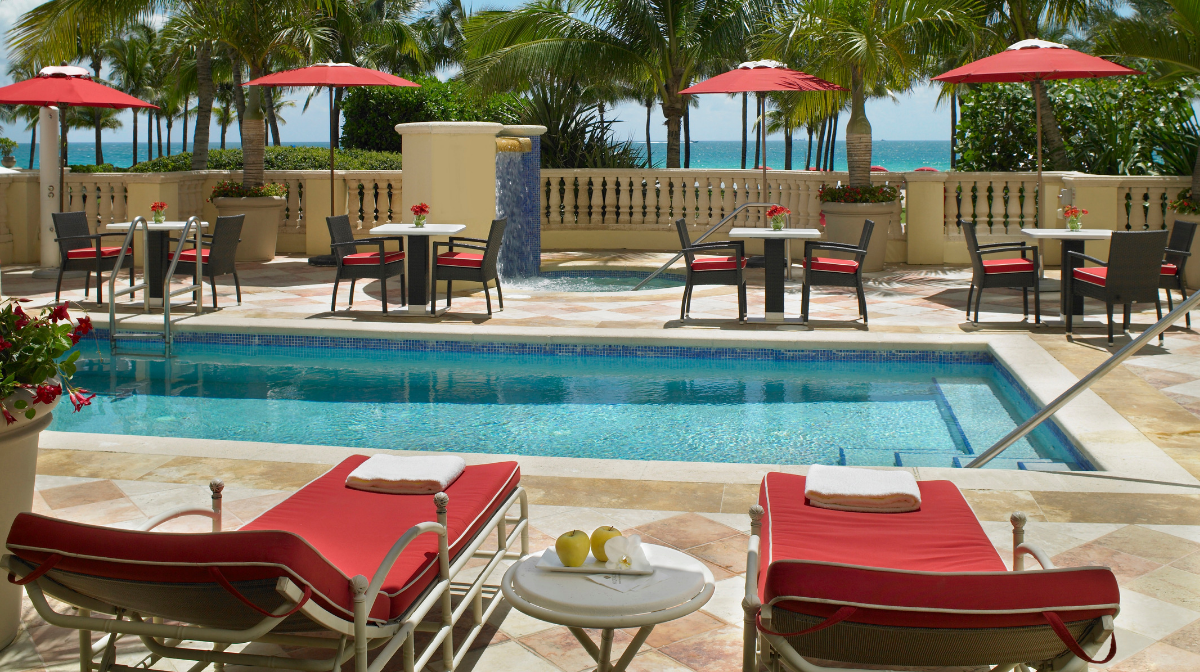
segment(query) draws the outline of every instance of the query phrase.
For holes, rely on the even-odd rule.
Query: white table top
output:
[[[578,627],[631,627],[659,623],[679,618],[695,611],[706,603],[715,589],[715,582],[710,570],[697,560],[677,550],[650,544],[642,544],[648,559],[655,568],[655,576],[666,575],[662,580],[639,589],[623,593],[590,580],[586,574],[549,571],[536,566],[542,553],[534,553],[511,567],[506,573],[503,585],[506,597],[510,590],[520,599],[512,600],[513,606],[536,617],[567,625],[586,622],[592,625]],[[640,576],[628,576],[633,580],[645,578]],[[614,624],[613,619],[619,619],[622,623]]]
[[[172,221],[168,220],[161,223],[155,223],[152,221],[148,221],[148,229],[151,231],[182,231],[186,222],[184,221]],[[131,222],[108,223],[105,228],[115,231],[126,231],[130,228]],[[200,224],[201,228],[207,228],[210,224],[202,221]]]
[[[755,228],[735,227],[730,230],[729,237],[739,239],[818,239],[822,235],[819,229],[803,229],[788,228],[777,230],[769,228]]]
[[[1082,229],[1078,231],[1073,231],[1066,229],[1037,229],[1020,229],[1023,234],[1035,239],[1080,240],[1105,240],[1110,239],[1113,232],[1109,230],[1097,229]]]
[[[410,223],[392,223],[378,226],[369,230],[372,235],[389,236],[408,236],[412,235],[423,236],[446,236],[458,233],[465,229],[467,225],[459,224],[435,224],[431,223],[419,228]]]

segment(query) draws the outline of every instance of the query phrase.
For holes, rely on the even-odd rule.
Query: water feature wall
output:
[[[541,239],[541,201],[540,134],[531,133],[529,137],[499,138],[496,160],[496,218],[507,217],[508,221],[498,263],[499,274],[506,279],[536,277],[540,269]],[[506,140],[508,148],[501,145]]]

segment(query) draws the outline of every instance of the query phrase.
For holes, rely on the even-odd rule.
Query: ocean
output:
[[[950,141],[890,141],[878,140],[873,143],[872,163],[897,172],[910,171],[920,167],[930,167],[940,170],[949,170]],[[741,167],[741,145],[739,141],[693,141],[690,168],[733,169]],[[120,167],[128,167],[133,164],[132,142],[104,142],[103,149],[105,161]],[[69,164],[91,164],[95,162],[94,142],[80,141],[69,144]],[[784,168],[784,141],[767,140],[767,166],[776,169]],[[793,168],[803,170],[807,149],[807,136],[794,140]],[[651,142],[651,150],[655,166],[661,167],[665,163],[666,142]],[[18,168],[29,168],[29,143],[21,143],[14,153]],[[845,143],[839,140],[835,145],[834,170],[846,170]],[[286,145],[328,147],[328,142],[290,142]],[[748,148],[747,167],[753,167],[753,141]],[[139,157],[145,161],[145,143],[139,143]],[[226,142],[227,149],[241,147],[239,142]],[[38,168],[36,151],[32,167]],[[635,148],[644,149],[644,143],[635,143]],[[173,148],[179,152],[180,146],[176,143]]]

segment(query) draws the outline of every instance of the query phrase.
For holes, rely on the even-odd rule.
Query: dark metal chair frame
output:
[[[406,305],[405,258],[386,264],[385,244],[392,238],[366,238],[354,240],[348,214],[326,218],[331,240],[331,251],[337,262],[335,280],[331,302],[331,312],[336,310],[336,300],[339,284],[342,279],[350,279],[350,291],[349,306],[352,307],[356,279],[378,279],[381,283],[382,312],[388,313],[387,277],[400,276],[402,305]],[[349,254],[353,254],[358,246],[377,246],[379,254],[379,262],[375,264],[358,264],[344,265],[344,258]],[[399,243],[399,251],[404,252],[403,239],[396,239]]]
[[[1022,289],[1023,311],[1026,320],[1029,314],[1029,288],[1034,290],[1034,307],[1035,323],[1040,325],[1040,281],[1038,274],[1040,260],[1038,246],[1016,242],[1007,242],[979,245],[975,222],[964,221],[960,216],[956,221],[966,237],[972,265],[973,275],[967,299],[967,318],[970,319],[973,298],[975,317],[972,324],[978,324],[982,291],[986,288],[1018,288]],[[1032,253],[1033,270],[1026,272],[987,273],[982,258],[985,255],[1014,252],[1019,250],[1021,259],[1030,260],[1025,254]]]
[[[1103,261],[1079,252],[1070,252],[1071,255],[1109,269],[1104,286],[1076,280],[1073,274],[1062,279],[1069,284],[1068,297],[1080,296],[1105,302],[1108,321],[1108,346],[1114,344],[1113,304],[1123,305],[1123,333],[1129,329],[1132,304],[1154,302],[1159,320],[1163,319],[1158,280],[1167,240],[1167,230],[1153,231],[1114,231],[1110,243],[1109,261]],[[1066,310],[1066,331],[1069,337],[1073,332],[1073,311]],[[1164,339],[1160,333],[1160,343]]]
[[[868,323],[868,316],[862,277],[863,265],[875,224],[873,220],[865,219],[858,247],[847,244],[825,241],[806,241],[804,251],[804,275],[802,287],[802,299],[801,318],[802,322],[808,322],[809,316],[811,285],[850,287],[856,288],[859,308],[864,324]],[[854,273],[813,270],[812,265],[812,251],[820,249],[854,254],[854,260],[858,265]]]
[[[452,281],[457,280],[482,283],[488,315],[493,314],[488,284],[489,280],[495,282],[498,297],[499,309],[503,311],[503,297],[497,269],[499,254],[507,224],[507,218],[492,220],[487,240],[483,239],[458,236],[450,236],[447,241],[440,241],[433,243],[432,256],[432,310],[436,314],[437,281],[442,280],[446,281],[446,308],[450,308],[452,300]],[[480,267],[444,265],[438,263],[439,249],[446,248],[446,252],[469,249],[483,252],[482,263]]]
[[[684,320],[688,318],[694,287],[698,285],[709,285],[736,286],[738,290],[739,322],[746,320],[748,312],[747,303],[747,287],[741,260],[746,259],[744,241],[718,241],[692,244],[685,219],[681,218],[675,221],[676,226],[686,264],[686,282],[681,304],[680,320]],[[732,251],[736,261],[733,269],[707,270],[693,271],[696,253],[708,254],[720,250]]]
[[[56,284],[55,303],[60,301],[61,286],[64,271],[85,271],[85,299],[90,291],[91,272],[96,273],[97,287],[97,303],[103,303],[101,273],[105,271],[116,271],[117,256],[101,257],[101,240],[106,237],[126,237],[126,232],[91,233],[86,212],[82,211],[52,213],[52,219],[60,254],[60,265]],[[72,250],[94,248],[94,257],[68,259],[68,252]],[[122,267],[128,267],[130,276],[130,285],[134,285],[134,262],[133,255],[126,255]]]
[[[1181,302],[1186,300],[1188,296],[1185,276],[1187,259],[1191,256],[1191,248],[1199,223],[1190,221],[1176,219],[1173,227],[1165,254],[1164,262],[1173,264],[1178,268],[1175,275],[1160,275],[1160,288],[1166,289],[1166,295],[1169,311],[1174,309],[1171,293],[1172,288],[1181,292]],[[1186,327],[1191,328],[1190,313],[1186,313],[1185,317]]]
[[[242,300],[240,288],[240,280],[237,273],[235,258],[245,215],[217,217],[212,234],[202,234],[202,245],[208,247],[210,252],[208,259],[202,265],[202,270],[206,273],[212,288],[212,300],[214,309],[218,308],[218,302],[215,281],[216,277],[228,274],[233,274],[237,304],[241,305]],[[176,264],[175,275],[195,276],[195,263],[181,260]],[[170,239],[171,245],[178,244],[178,239]]]

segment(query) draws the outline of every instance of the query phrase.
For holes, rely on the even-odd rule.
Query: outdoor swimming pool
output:
[[[398,449],[619,459],[792,464],[796,463],[960,467],[1034,411],[1008,375],[983,352],[776,351],[767,349],[538,345],[334,339],[317,337],[205,335],[190,343],[185,333],[177,339],[174,360],[107,357],[107,340],[85,341],[75,383],[99,394],[91,407],[80,413],[57,412],[51,430]],[[1038,469],[1091,469],[1055,426],[1044,426],[987,466]],[[247,337],[266,344],[245,345]]]

